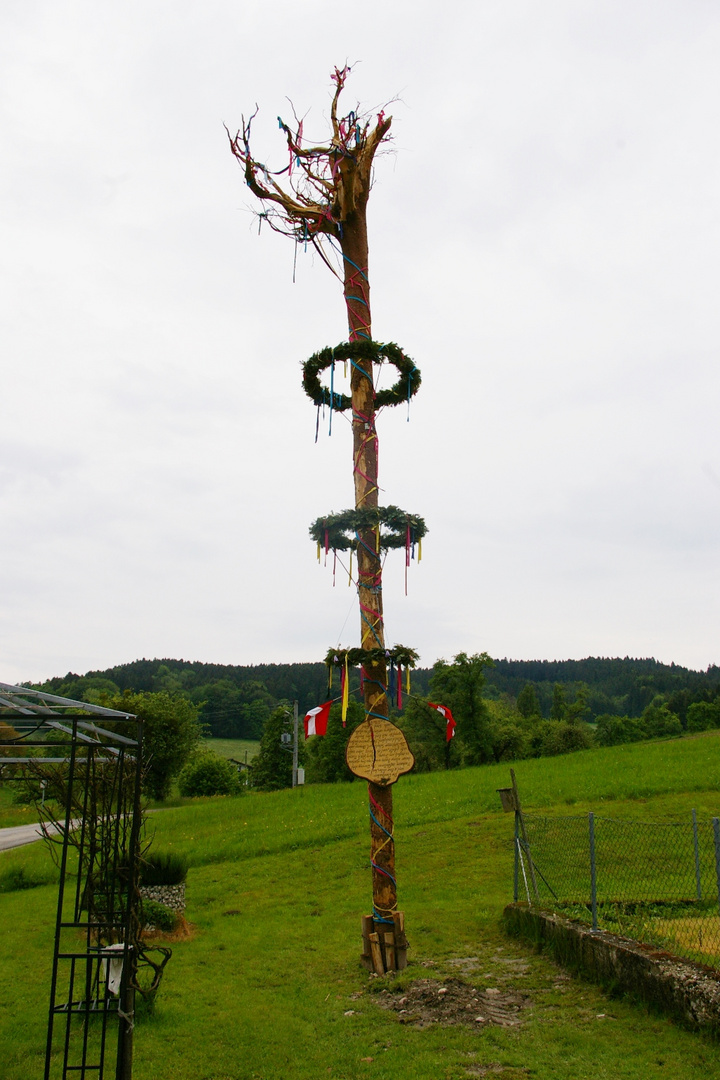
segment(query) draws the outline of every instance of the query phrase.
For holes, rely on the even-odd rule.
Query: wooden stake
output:
[[[373,970],[374,965],[373,963],[370,936],[373,932],[373,919],[371,915],[362,916],[361,922],[363,946],[361,961],[368,970]]]
[[[404,912],[395,912],[393,916],[395,935],[396,970],[401,971],[407,967],[407,951],[408,943],[405,935],[404,922]]]
[[[383,962],[382,952],[380,944],[379,935],[375,932],[369,935],[370,944],[374,969],[376,974],[381,975],[385,974],[385,970]]]
[[[391,931],[384,934],[385,956],[385,967],[388,972],[396,970],[395,947],[395,939],[394,932]]]

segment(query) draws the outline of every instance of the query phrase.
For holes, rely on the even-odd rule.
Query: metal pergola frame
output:
[[[41,810],[44,837],[57,848],[54,853],[60,870],[48,1020],[44,1080],[105,1080],[113,1036],[117,1038],[114,1075],[117,1080],[131,1080],[138,931],[138,864],[140,855],[142,754],[142,720],[132,714],[0,682],[0,721],[9,727],[0,729],[0,766],[4,779],[45,782],[50,798]]]

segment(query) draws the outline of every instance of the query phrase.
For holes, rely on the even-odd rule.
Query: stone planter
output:
[[[142,898],[162,904],[175,912],[179,915],[183,915],[185,910],[185,892],[186,884],[183,882],[179,884],[170,885],[140,886],[140,894]]]

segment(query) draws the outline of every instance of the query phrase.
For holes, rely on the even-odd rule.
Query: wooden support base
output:
[[[361,921],[363,946],[361,961],[366,969],[380,975],[390,971],[402,971],[407,965],[407,942],[404,925],[404,913],[396,911],[393,915],[393,924],[377,921],[370,915],[363,916]]]

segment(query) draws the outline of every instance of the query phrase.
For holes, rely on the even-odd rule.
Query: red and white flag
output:
[[[446,718],[446,741],[450,741],[454,736],[456,724],[451,711],[449,707],[429,702],[428,705],[432,708],[436,709],[440,714]]]
[[[313,735],[324,736],[326,733],[330,709],[332,701],[327,702],[308,711],[304,718],[305,739]]]

